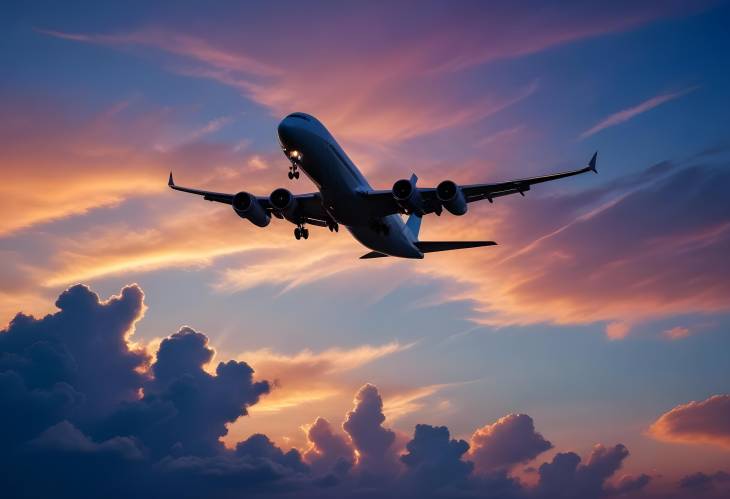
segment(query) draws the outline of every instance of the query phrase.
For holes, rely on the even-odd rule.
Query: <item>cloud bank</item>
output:
[[[356,393],[353,408],[345,417],[340,430],[321,417],[305,429],[309,445],[305,451],[278,448],[267,436],[256,432],[229,449],[220,442],[229,424],[244,416],[274,388],[270,382],[257,379],[253,369],[244,361],[219,362],[214,370],[208,365],[215,356],[206,336],[186,326],[161,341],[154,357],[132,342],[134,326],[144,313],[143,292],[137,285],[125,286],[119,295],[103,301],[87,287],[77,284],[61,294],[56,303],[59,311],[38,319],[20,313],[0,335],[0,401],[5,409],[0,416],[0,463],[4,471],[0,482],[3,492],[11,497],[160,497],[164,496],[225,498],[238,496],[327,497],[357,496],[372,497],[588,498],[642,493],[651,481],[649,475],[614,477],[630,453],[623,445],[597,445],[584,463],[576,453],[560,452],[539,467],[537,484],[530,487],[508,473],[514,464],[530,462],[553,445],[536,431],[531,417],[513,413],[475,431],[470,441],[452,438],[447,427],[418,424],[412,436],[401,438],[388,427],[378,387],[367,383]],[[689,475],[678,485],[677,492],[708,488],[725,481],[725,473]]]

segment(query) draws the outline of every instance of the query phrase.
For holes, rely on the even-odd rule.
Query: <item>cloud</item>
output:
[[[564,324],[608,323],[607,332],[615,339],[629,335],[632,325],[657,318],[690,313],[714,313],[727,311],[730,300],[730,280],[723,263],[730,246],[730,202],[724,193],[730,185],[728,168],[701,166],[675,167],[669,164],[662,164],[579,193],[532,198],[529,203],[514,200],[488,207],[493,216],[484,221],[476,213],[468,230],[452,225],[455,238],[477,238],[485,233],[498,233],[500,246],[489,252],[464,252],[425,259],[417,271],[444,280],[438,297],[445,300],[471,300],[475,307],[474,320],[495,326],[546,322]],[[678,288],[676,282],[686,283]]]
[[[455,484],[465,484],[474,467],[473,463],[461,459],[469,448],[469,444],[463,440],[456,440],[450,439],[449,429],[443,426],[438,427],[422,424],[416,426],[413,438],[406,446],[407,452],[401,456],[401,460],[406,466],[407,472],[419,487],[425,490],[432,490]]]
[[[388,494],[399,497],[469,497],[491,499],[594,498],[625,495],[641,498],[650,479],[646,474],[624,476],[612,484],[608,483],[629,455],[623,444],[612,447],[596,446],[585,464],[572,452],[560,453],[539,468],[539,482],[532,488],[507,475],[506,468],[538,454],[551,444],[534,431],[532,419],[526,415],[509,415],[475,432],[473,452],[465,440],[452,439],[447,427],[419,424],[399,457],[395,432],[384,427],[383,401],[376,386],[367,383],[357,392],[353,409],[345,417],[342,434],[321,417],[306,429],[309,447],[303,454],[297,449],[281,449],[265,434],[255,433],[226,449],[220,441],[227,424],[242,417],[272,388],[268,381],[255,381],[252,368],[242,361],[219,362],[213,371],[214,352],[205,335],[185,327],[161,341],[152,357],[131,342],[134,325],[144,311],[143,292],[135,285],[124,287],[120,294],[104,301],[81,284],[62,293],[57,301],[58,311],[40,319],[20,314],[0,336],[0,405],[14,409],[2,412],[0,465],[3,469],[3,492],[12,497],[160,497],[160,491],[178,497],[230,498],[238,495],[276,497],[381,497]],[[672,496],[681,497],[724,486],[727,473],[687,475]],[[472,457],[483,472],[476,475]]]
[[[395,459],[393,446],[396,436],[394,432],[381,426],[385,419],[383,412],[383,402],[378,390],[374,385],[366,384],[356,393],[353,410],[348,413],[342,426],[344,430],[350,437],[357,452],[359,468],[370,473],[392,472],[392,466]]]
[[[304,454],[304,458],[311,466],[314,471],[318,474],[334,473],[336,475],[345,475],[355,463],[355,452],[351,444],[344,436],[334,432],[330,423],[325,419],[320,417],[306,430],[309,447]]]
[[[331,348],[318,352],[306,349],[291,355],[280,354],[269,349],[263,349],[244,352],[238,355],[238,359],[245,359],[265,377],[275,380],[277,388],[272,394],[256,406],[255,413],[273,413],[295,409],[301,405],[319,402],[325,399],[341,395],[342,385],[332,380],[342,373],[356,369],[385,357],[404,351],[412,347],[413,343],[403,345],[396,341],[377,346],[363,345],[347,349],[339,348]]]
[[[511,414],[501,418],[491,425],[487,425],[475,431],[471,438],[469,459],[474,462],[478,471],[483,472],[491,472],[501,469],[507,469],[518,463],[525,463],[535,458],[539,454],[552,448],[552,444],[535,430],[532,418],[525,414]]]
[[[691,332],[689,328],[681,326],[676,326],[666,330],[661,334],[667,339],[672,340],[676,340],[683,339],[689,336]]]
[[[730,406],[730,395],[714,395],[702,401],[694,401],[678,406],[663,414],[650,426],[649,433],[656,439],[672,442],[714,444],[723,447],[730,447]]]
[[[696,90],[697,87],[692,87],[676,92],[666,93],[655,96],[637,105],[617,112],[605,118],[589,129],[580,134],[580,138],[586,138],[605,129],[615,126],[630,120],[637,116],[657,107],[665,103],[676,99]]]
[[[542,464],[539,468],[539,480],[536,490],[537,496],[553,499],[583,499],[600,498],[607,494],[605,483],[621,466],[629,451],[623,445],[619,444],[609,448],[599,445],[594,448],[586,464],[581,464],[581,459],[576,453],[557,453],[551,462]]]
[[[679,482],[679,487],[682,489],[689,490],[695,493],[700,493],[706,491],[712,490],[719,484],[730,483],[730,474],[722,471],[718,471],[712,474],[707,474],[702,472],[698,472],[682,477]]]
[[[213,455],[223,448],[220,438],[227,433],[226,425],[247,414],[247,407],[256,403],[260,396],[269,392],[270,386],[267,381],[253,381],[253,369],[244,362],[235,361],[219,362],[214,374],[209,374],[203,367],[213,358],[213,350],[208,348],[206,336],[189,328],[184,328],[161,342],[156,361],[151,367],[153,378],[142,386],[144,395],[141,399],[126,403],[102,425],[104,434],[127,434],[136,435],[157,455],[177,454]]]
[[[284,7],[288,15],[311,33],[328,33],[303,39],[263,5],[241,15],[209,16],[199,27],[181,26],[165,18],[144,27],[99,34],[70,33],[51,29],[39,29],[39,33],[69,41],[98,44],[158,58],[162,66],[181,75],[210,79],[237,90],[278,117],[294,110],[313,111],[347,140],[396,142],[448,129],[468,126],[524,99],[536,89],[534,81],[507,86],[483,79],[475,86],[463,73],[485,64],[541,52],[560,45],[631,28],[690,9],[681,3],[636,5],[626,4],[586,8],[578,3],[569,9],[527,7],[506,3],[493,5],[487,12],[477,4],[465,3],[447,12],[437,3],[426,3],[416,11],[398,4],[345,6],[337,9],[305,9],[293,3]],[[358,26],[378,25],[378,30],[363,29],[344,20],[358,19]],[[260,44],[261,37],[272,37],[278,44]],[[297,45],[296,54],[284,48]],[[326,52],[326,59],[316,56]]]

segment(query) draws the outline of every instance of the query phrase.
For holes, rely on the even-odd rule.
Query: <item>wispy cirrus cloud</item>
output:
[[[621,124],[630,120],[663,104],[679,98],[699,88],[695,86],[680,91],[660,94],[644,101],[639,104],[622,110],[612,114],[602,120],[592,127],[580,134],[580,138],[583,139],[588,137],[608,128]]]
[[[577,5],[570,9],[528,8],[508,3],[493,5],[488,12],[478,4],[463,3],[445,13],[437,3],[426,3],[416,12],[406,6],[351,6],[319,12],[316,16],[296,5],[286,7],[289,16],[308,26],[308,32],[328,33],[327,37],[301,37],[299,32],[278,21],[278,16],[261,16],[256,24],[247,24],[245,19],[231,25],[228,18],[216,21],[215,34],[163,23],[114,33],[88,34],[41,28],[40,33],[65,40],[124,48],[152,48],[162,57],[162,64],[172,71],[193,77],[211,79],[233,88],[278,116],[297,110],[314,112],[348,140],[395,142],[474,123],[527,98],[536,88],[534,81],[514,82],[505,87],[485,81],[473,86],[461,73],[491,62],[537,53],[563,44],[628,29],[688,9],[679,3],[605,6],[587,8]],[[351,32],[351,24],[342,22],[344,17],[359,19],[362,26],[375,21],[380,29]],[[277,38],[277,44],[260,44],[256,36]],[[433,23],[435,13],[446,22]]]

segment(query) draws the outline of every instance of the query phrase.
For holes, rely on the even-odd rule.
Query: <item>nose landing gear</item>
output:
[[[295,179],[299,179],[300,175],[300,172],[298,171],[298,167],[296,163],[292,162],[289,168],[288,177],[290,180]]]
[[[309,235],[309,229],[305,228],[303,224],[299,224],[294,230],[294,235],[297,240],[304,239],[308,239]]]

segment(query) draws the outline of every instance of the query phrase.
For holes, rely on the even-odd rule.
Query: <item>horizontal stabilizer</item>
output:
[[[419,241],[414,243],[422,253],[427,253],[453,250],[489,246],[491,246],[498,244],[493,241]]]
[[[374,251],[372,251],[360,257],[360,259],[370,259],[375,258],[386,257],[389,255],[380,252]]]

